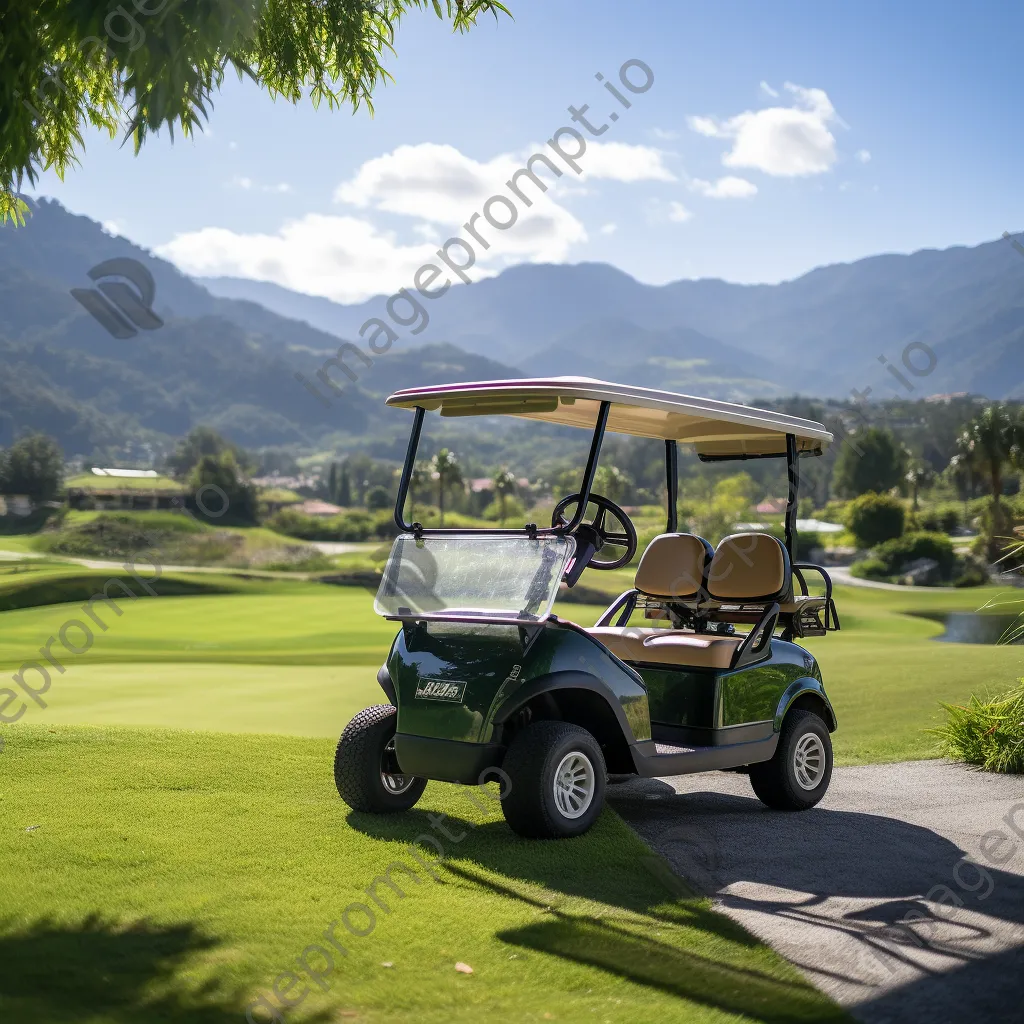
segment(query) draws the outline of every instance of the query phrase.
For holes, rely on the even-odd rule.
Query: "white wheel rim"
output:
[[[819,784],[825,771],[826,757],[824,745],[820,737],[811,731],[801,736],[797,742],[794,753],[794,772],[797,783],[801,788],[807,791],[815,789]]]
[[[556,807],[562,816],[569,819],[577,819],[587,811],[593,801],[596,778],[592,763],[586,755],[578,751],[573,751],[566,755],[559,764],[554,777],[553,790]]]
[[[385,746],[381,761],[381,779],[384,786],[392,795],[399,795],[409,790],[415,781],[415,777],[399,773],[387,772],[385,768],[390,767],[391,763],[397,764],[394,737]]]

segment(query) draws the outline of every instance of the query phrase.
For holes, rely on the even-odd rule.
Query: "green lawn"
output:
[[[5,895],[0,930],[0,1019],[48,1024],[150,1024],[155,1021],[219,1024],[242,1021],[245,1008],[261,995],[277,1007],[273,984],[298,1003],[288,1021],[605,1021],[609,1022],[840,1021],[848,1019],[773,952],[686,891],[614,814],[608,811],[586,837],[553,844],[516,839],[486,794],[432,783],[416,811],[386,819],[348,812],[333,790],[330,741],[152,730],[70,728],[47,725],[6,730],[0,835],[0,881]],[[321,935],[346,914],[354,932],[337,925],[332,970],[314,944],[332,950]],[[392,870],[399,892],[374,879],[397,861],[412,871]],[[454,970],[459,962],[472,966],[472,976]],[[418,842],[421,862],[408,852]]]
[[[235,587],[252,587],[251,592],[215,596],[169,597],[123,602],[119,619],[97,606],[108,631],[95,630],[93,646],[83,655],[65,655],[65,675],[54,674],[46,711],[32,705],[25,719],[90,724],[167,725],[228,731],[276,732],[336,737],[352,712],[381,698],[374,679],[396,629],[373,613],[369,590],[298,582],[234,581]],[[940,625],[907,611],[973,610],[998,591],[994,588],[904,593],[841,586],[836,592],[843,630],[806,643],[817,657],[841,726],[833,738],[838,764],[853,764],[937,756],[936,741],[925,731],[940,723],[939,701],[962,702],[973,692],[1004,691],[1022,672],[1020,648],[937,643]],[[1,613],[0,666],[13,672],[27,659],[38,659],[38,648],[70,618],[82,617],[79,605],[52,605]],[[558,611],[581,623],[593,623],[601,610],[595,606],[564,605]]]
[[[562,843],[523,842],[507,829],[495,804],[475,808],[466,789],[433,783],[415,812],[387,819],[351,814],[335,794],[330,768],[334,740],[355,710],[383,699],[374,678],[395,630],[374,615],[368,590],[217,574],[201,578],[225,593],[124,600],[119,618],[101,605],[96,610],[107,626],[80,656],[59,652],[65,670],[16,725],[0,726],[0,890],[5,894],[0,919],[0,1020],[49,1022],[222,1024],[243,1020],[244,1007],[258,995],[270,996],[276,979],[354,902],[378,910],[373,934],[345,939],[325,993],[314,987],[288,1021],[594,1020],[599,1021],[820,1021],[845,1019],[767,948],[673,885],[671,874],[609,810],[588,836]],[[834,739],[840,764],[932,756],[936,746],[924,730],[938,722],[938,702],[1005,686],[1021,673],[1018,649],[939,644],[939,625],[909,613],[976,609],[996,590],[892,592],[843,587],[836,591],[844,631],[811,642],[841,723]],[[80,601],[0,611],[0,672],[10,675],[70,619],[83,619]],[[422,867],[401,898],[378,885],[387,913],[365,891],[395,859],[409,862],[408,844],[423,834],[439,838],[447,858],[434,880]],[[68,566],[23,563],[0,577],[0,596],[67,578]],[[559,612],[583,624],[595,621],[599,607],[565,604]],[[612,592],[626,587],[619,574],[593,575]],[[474,967],[471,977],[454,971],[459,960]],[[438,812],[456,843],[438,832]]]

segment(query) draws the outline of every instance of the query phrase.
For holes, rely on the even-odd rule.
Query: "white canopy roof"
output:
[[[786,434],[795,435],[799,451],[821,453],[834,438],[821,423],[731,403],[585,378],[565,377],[459,383],[400,390],[387,399],[388,406],[440,410],[442,416],[510,415],[591,429],[595,427],[601,402],[611,402],[607,430],[615,432],[691,444],[700,455],[719,456],[786,454]]]

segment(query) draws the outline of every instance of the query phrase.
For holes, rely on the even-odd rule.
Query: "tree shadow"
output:
[[[438,873],[442,884],[482,887],[548,916],[540,922],[496,933],[498,938],[508,943],[597,968],[609,974],[690,1001],[771,1024],[786,1021],[847,1021],[848,1017],[802,981],[783,980],[755,967],[738,966],[660,940],[652,932],[651,923],[687,927],[750,950],[761,943],[734,921],[713,910],[678,877],[661,857],[646,853],[637,858],[635,845],[622,843],[619,823],[607,812],[585,836],[563,841],[526,840],[516,836],[502,820],[477,826],[451,815],[443,820],[444,829],[456,839],[448,840],[430,825],[438,816],[414,809],[401,815],[383,817],[352,812],[347,819],[354,828],[377,839],[413,842],[424,833],[440,840],[445,852],[444,873]],[[598,902],[613,908],[607,917],[561,909],[561,896]]]
[[[44,918],[27,925],[0,921],[0,1017],[6,1021],[58,1022],[100,1019],[121,1024],[152,1024],[155,1020],[193,1024],[235,1024],[244,1019],[245,992],[230,989],[219,979],[191,985],[184,982],[192,956],[215,951],[222,943],[188,923],[159,926],[146,921],[125,924],[94,914],[74,923]]]

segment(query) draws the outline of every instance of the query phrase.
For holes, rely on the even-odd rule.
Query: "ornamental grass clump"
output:
[[[942,704],[948,715],[947,724],[936,731],[940,738],[943,754],[952,759],[993,772],[1024,774],[1024,678],[1009,692],[992,699],[984,700],[972,695],[966,706]]]

